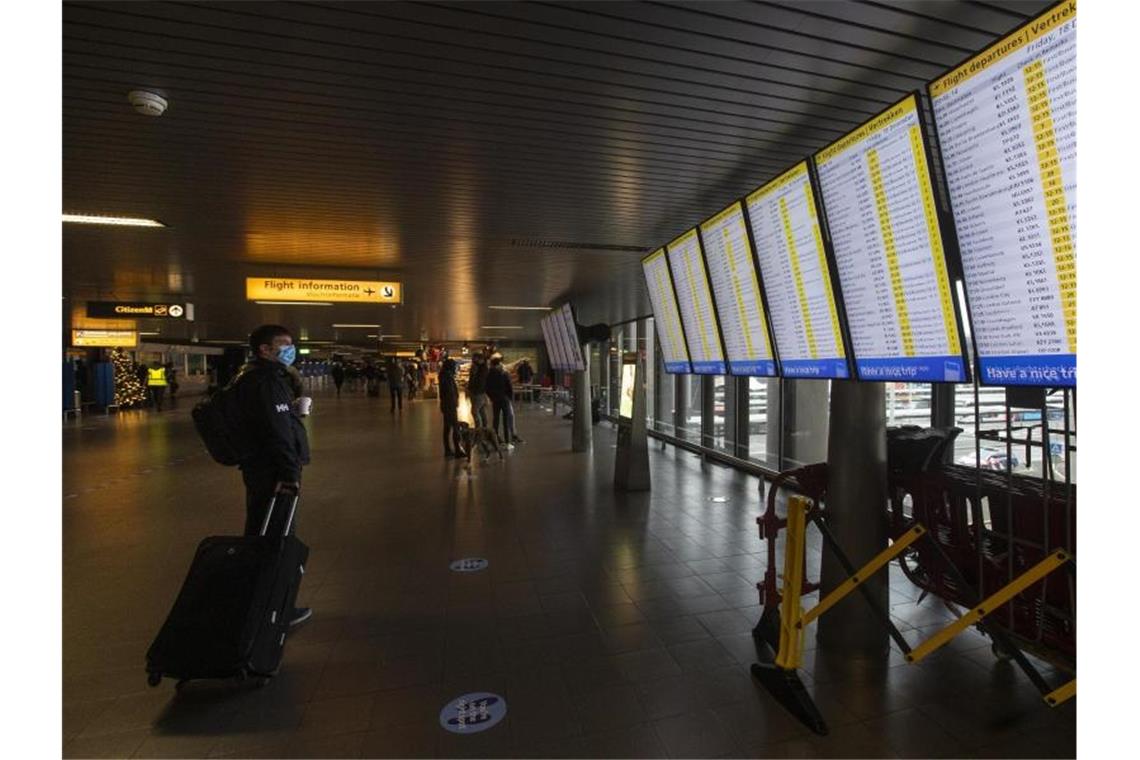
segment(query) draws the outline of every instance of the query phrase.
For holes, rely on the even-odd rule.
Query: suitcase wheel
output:
[[[155,672],[148,672],[147,678],[147,682],[150,687],[157,687],[161,681],[162,677],[161,673]]]

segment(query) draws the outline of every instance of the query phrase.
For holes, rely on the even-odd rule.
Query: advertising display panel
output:
[[[725,374],[726,363],[711,289],[704,262],[697,230],[692,229],[677,238],[666,246],[666,255],[673,278],[682,323],[687,340],[693,373],[698,374]]]
[[[746,197],[748,217],[767,300],[768,309],[780,362],[780,375],[791,378],[849,378],[850,370],[838,306],[836,278],[821,226],[818,198],[807,160],[801,162]]]
[[[619,417],[626,419],[632,419],[633,415],[635,383],[637,366],[635,362],[624,362],[621,366],[620,398],[619,405]]]
[[[916,92],[907,97],[815,155],[825,216],[834,251],[858,378],[864,380],[918,382],[967,382],[968,370],[961,334],[959,312],[948,270],[946,247]]]
[[[1060,3],[929,85],[961,256],[980,383],[997,385],[1076,386],[1076,1]]]
[[[691,372],[689,356],[671,275],[666,258],[665,249],[662,247],[642,260],[642,264],[653,312],[655,326],[663,356],[666,373],[679,373],[683,374]]]
[[[776,376],[776,364],[757,272],[741,202],[738,201],[700,226],[700,237],[722,331],[729,374],[749,376]]]

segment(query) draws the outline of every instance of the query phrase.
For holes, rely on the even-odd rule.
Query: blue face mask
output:
[[[287,366],[291,366],[294,362],[296,357],[296,347],[292,345],[288,345],[278,348],[277,359]]]

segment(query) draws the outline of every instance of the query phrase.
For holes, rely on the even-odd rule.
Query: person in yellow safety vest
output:
[[[166,371],[160,362],[156,360],[147,371],[147,382],[148,390],[151,396],[153,404],[158,411],[162,411],[163,400],[167,386]]]

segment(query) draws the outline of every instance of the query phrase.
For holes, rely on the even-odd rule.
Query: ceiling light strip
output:
[[[73,223],[103,225],[149,227],[165,227],[166,225],[156,220],[141,218],[105,216],[85,214],[74,214],[64,213],[61,220],[65,223]]]

